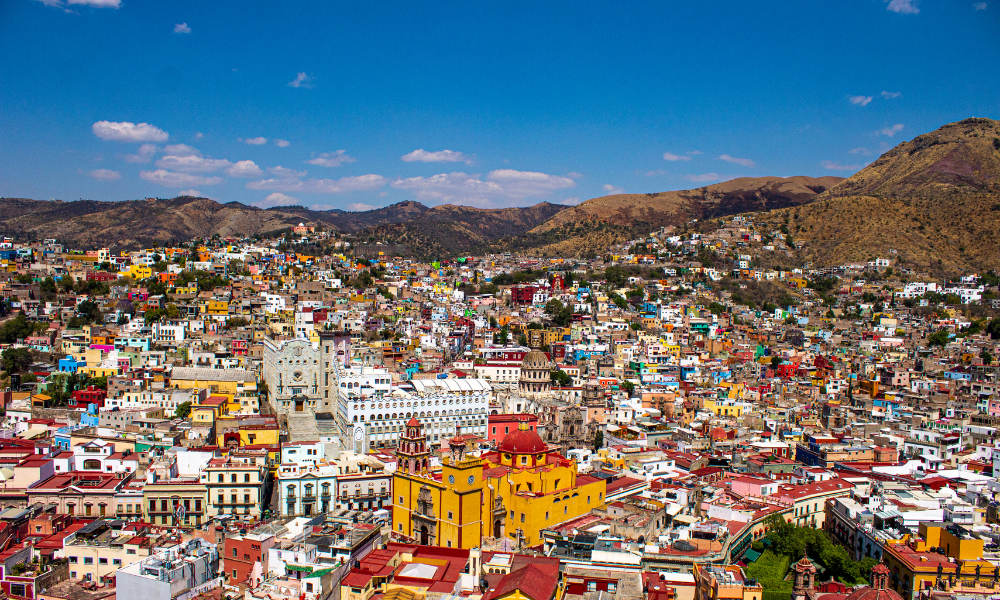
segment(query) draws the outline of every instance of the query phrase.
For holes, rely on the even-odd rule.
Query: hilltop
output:
[[[821,266],[868,260],[875,257],[895,258],[901,266],[934,273],[996,269],[1000,263],[1000,236],[996,225],[1000,216],[1000,122],[987,119],[965,119],[900,144],[854,175],[821,194],[810,205],[776,211],[763,219],[771,227],[787,226],[799,250],[799,259]]]
[[[298,206],[286,206],[264,209],[234,202],[224,204],[205,198],[183,196],[171,199],[151,199],[117,202],[85,200],[71,202],[0,198],[0,234],[21,239],[56,238],[72,247],[89,248],[104,246],[132,248],[183,241],[198,237],[244,237],[272,235],[302,222],[360,236],[381,234],[380,228],[403,224],[428,245],[451,249],[463,244],[480,243],[526,232],[565,208],[547,202],[520,208],[486,209],[448,205],[428,207],[418,202],[407,201],[369,211],[351,212],[339,210],[317,211]]]
[[[809,204],[819,195],[841,182],[841,177],[815,177],[798,176],[789,178],[775,177],[740,178],[695,189],[644,194],[619,194],[590,199],[574,207],[563,210],[522,236],[498,242],[495,247],[499,249],[520,250],[533,249],[540,254],[575,255],[606,251],[609,245],[630,239],[636,235],[662,226],[681,225],[695,219],[708,219],[748,212],[766,211]]]

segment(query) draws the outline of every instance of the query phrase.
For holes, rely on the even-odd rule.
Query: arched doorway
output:
[[[502,521],[498,519],[494,522],[494,532],[493,534],[495,538],[501,538],[503,534],[502,529]]]
[[[422,525],[420,531],[420,545],[429,545],[429,531],[427,525]]]

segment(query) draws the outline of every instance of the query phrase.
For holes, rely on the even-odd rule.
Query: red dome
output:
[[[886,588],[882,589],[866,586],[864,586],[857,589],[847,596],[846,600],[902,600],[902,597],[896,591]]]
[[[415,418],[417,417],[411,417],[409,421],[406,424],[407,427],[416,427],[420,426],[420,422]]]
[[[722,440],[727,439],[728,436],[726,430],[720,427],[716,427],[711,430],[710,435],[713,438]]]
[[[547,446],[536,432],[528,429],[520,429],[507,434],[498,446],[499,452],[514,454],[535,454],[542,453],[547,451]]]

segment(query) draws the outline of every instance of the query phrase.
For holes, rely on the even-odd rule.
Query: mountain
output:
[[[540,254],[575,255],[604,251],[610,245],[662,226],[683,224],[695,219],[708,219],[741,213],[763,211],[804,205],[814,200],[821,193],[841,182],[843,178],[830,176],[817,178],[799,176],[790,178],[774,177],[740,178],[695,189],[644,194],[619,194],[596,198],[559,212],[527,233],[510,240],[504,240],[494,245],[497,249],[516,250],[533,249]]]
[[[106,246],[125,249],[150,246],[153,242],[165,244],[218,234],[224,237],[243,237],[274,234],[303,222],[363,237],[392,233],[394,226],[424,247],[460,251],[473,245],[523,233],[543,222],[566,207],[545,203],[520,208],[486,209],[448,205],[429,207],[417,202],[402,202],[386,207],[360,212],[349,212],[340,210],[316,211],[297,206],[286,206],[264,209],[233,202],[222,204],[209,199],[183,196],[171,199],[150,199],[119,202],[103,202],[87,200],[69,202],[6,198],[0,198],[0,234],[21,239],[56,238],[70,247],[87,248]]]
[[[978,118],[947,124],[934,131],[900,144],[854,175],[821,194],[810,205],[777,211],[764,218],[774,228],[786,223],[799,250],[798,257],[819,266],[866,260],[877,257],[895,258],[901,266],[935,274],[1000,268],[1000,232],[996,226],[1000,217],[1000,121]]]

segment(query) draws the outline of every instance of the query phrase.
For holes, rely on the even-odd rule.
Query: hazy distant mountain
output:
[[[340,210],[314,211],[298,206],[287,206],[263,209],[234,202],[223,204],[205,198],[179,197],[172,199],[153,199],[119,202],[79,201],[67,202],[6,198],[0,199],[0,233],[22,239],[56,238],[71,247],[90,248],[104,246],[123,248],[146,247],[154,242],[166,244],[215,235],[241,237],[273,234],[302,222],[321,225],[329,229],[350,233],[370,231],[372,235],[383,234],[376,228],[405,223],[426,243],[454,250],[525,232],[567,207],[544,203],[522,208],[487,209],[447,205],[430,208],[417,202],[403,202],[370,211],[350,212]]]

